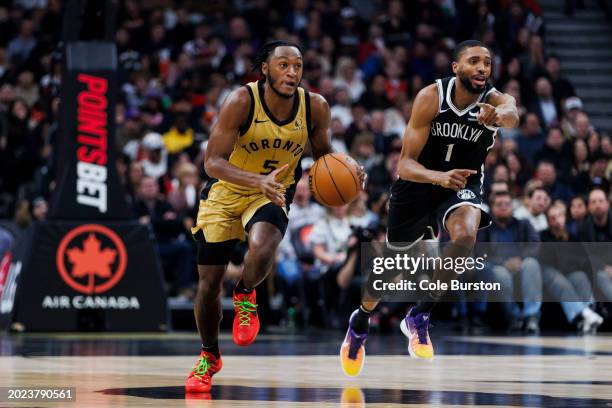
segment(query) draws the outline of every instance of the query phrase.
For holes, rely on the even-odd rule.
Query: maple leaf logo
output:
[[[86,294],[102,293],[111,289],[121,280],[126,270],[128,256],[125,245],[120,236],[111,229],[99,224],[84,224],[76,227],[67,232],[59,243],[56,255],[56,264],[58,272],[64,282],[75,291]]]
[[[118,251],[107,248],[101,250],[101,242],[96,237],[94,233],[90,233],[83,243],[83,249],[78,248],[71,248],[66,251],[69,262],[73,264],[73,268],[71,274],[74,278],[81,278],[89,275],[92,282],[96,275],[101,278],[109,278],[113,275],[110,267],[114,262]]]

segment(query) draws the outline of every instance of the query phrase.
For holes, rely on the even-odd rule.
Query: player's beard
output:
[[[275,84],[277,82],[276,78],[275,80],[269,72],[266,76],[266,80],[268,83],[273,92],[275,93],[282,98],[286,99],[290,99],[294,97],[295,92],[288,94],[283,93],[276,89]]]
[[[473,94],[481,94],[486,89],[486,85],[488,81],[488,78],[487,80],[483,86],[479,87],[473,85],[469,76],[466,75],[461,72],[458,72],[457,75],[459,79],[467,91]]]

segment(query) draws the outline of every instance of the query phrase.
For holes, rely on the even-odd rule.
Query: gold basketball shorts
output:
[[[235,192],[227,187],[223,182],[213,181],[207,186],[208,194],[204,194],[199,204],[196,225],[192,230],[194,237],[201,230],[206,243],[216,243],[238,239],[245,240],[247,226],[249,222],[260,209],[268,204],[274,205],[286,221],[287,211],[276,206],[260,192],[249,194]],[[278,223],[273,220],[269,221],[274,224]],[[284,233],[284,228],[280,231]]]

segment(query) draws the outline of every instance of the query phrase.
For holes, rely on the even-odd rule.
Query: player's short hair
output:
[[[458,61],[462,52],[467,49],[469,48],[476,47],[483,47],[487,49],[492,55],[492,50],[485,44],[480,41],[476,40],[467,40],[462,42],[457,45],[456,46],[453,52],[453,61]]]
[[[262,64],[267,61],[269,57],[274,51],[278,47],[284,46],[295,47],[302,55],[302,50],[300,46],[294,42],[282,40],[275,40],[267,43],[262,46],[258,51],[254,58],[252,70],[258,72],[263,75],[262,68]]]

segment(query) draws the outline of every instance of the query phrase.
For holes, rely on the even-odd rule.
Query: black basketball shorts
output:
[[[441,229],[446,229],[445,222],[452,211],[460,206],[469,205],[480,209],[482,213],[479,228],[487,228],[491,223],[491,216],[484,210],[480,183],[469,184],[466,188],[456,192],[452,190],[429,184],[397,180],[392,186],[389,207],[387,241],[391,246],[395,243],[402,243],[406,244],[413,243],[422,239],[435,239]],[[398,249],[407,245],[397,245]]]

